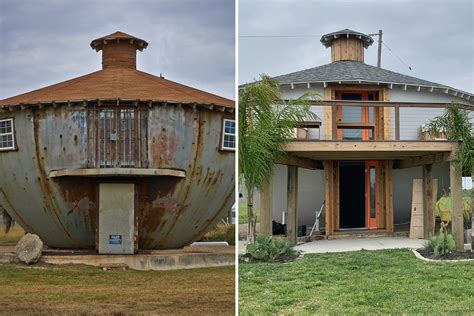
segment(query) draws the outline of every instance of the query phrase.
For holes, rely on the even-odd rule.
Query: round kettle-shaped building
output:
[[[102,70],[74,79],[0,101],[0,206],[28,232],[38,234],[47,246],[61,248],[95,248],[101,253],[132,253],[140,249],[179,248],[199,239],[226,215],[234,202],[235,126],[233,101],[136,70],[136,50],[147,48],[148,42],[120,32],[91,41],[91,48],[102,52]]]

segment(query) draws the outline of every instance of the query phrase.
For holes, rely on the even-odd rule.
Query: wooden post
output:
[[[331,122],[332,130],[332,140],[337,140],[337,105],[332,105],[331,110],[331,118],[332,124]]]
[[[422,187],[423,193],[423,228],[424,226],[423,233],[424,239],[428,239],[430,236],[434,234],[434,210],[435,206],[433,202],[434,201],[433,196],[433,186],[432,169],[432,165],[430,164],[428,165],[423,165],[422,173],[423,177]]]
[[[272,234],[272,183],[271,178],[263,187],[260,193],[260,233],[266,236],[271,236]]]
[[[400,110],[399,105],[396,105],[395,108],[395,138],[397,141],[400,140]]]
[[[451,224],[452,232],[456,245],[457,251],[464,251],[463,219],[462,200],[462,193],[461,186],[462,176],[460,163],[457,159],[450,162],[450,177],[452,213],[452,220]]]
[[[394,233],[394,228],[393,205],[393,187],[392,166],[393,162],[390,160],[386,161],[385,172],[385,198],[386,212],[385,216],[386,224],[386,229],[388,233]]]
[[[297,208],[298,196],[298,167],[294,166],[288,166],[288,172],[287,195],[287,214],[288,218],[287,225],[287,238],[291,246],[296,245],[297,241],[298,223]]]
[[[324,161],[325,183],[325,231],[326,236],[334,234],[334,198],[333,171],[334,161]]]

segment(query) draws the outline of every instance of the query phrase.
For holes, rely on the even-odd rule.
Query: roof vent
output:
[[[127,68],[136,69],[136,49],[141,51],[149,45],[146,41],[118,31],[112,34],[93,40],[90,45],[94,49],[98,52],[98,51],[102,50],[102,70],[110,67]]]
[[[331,46],[331,52],[332,62],[347,60],[364,62],[364,48],[368,48],[374,41],[371,37],[365,34],[347,29],[327,34],[322,36],[320,41],[326,48]]]

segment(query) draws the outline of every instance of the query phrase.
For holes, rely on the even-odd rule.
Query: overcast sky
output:
[[[233,0],[191,0],[172,1],[154,0],[144,1],[94,0],[70,1],[66,0],[0,0],[0,100],[5,98],[89,73],[101,69],[101,54],[92,50],[89,45],[92,40],[119,30],[147,41],[149,45],[147,49],[137,55],[138,69],[156,75],[162,74],[168,79],[229,98],[234,99],[235,71],[235,13]]]
[[[380,28],[384,31],[383,40],[407,65],[403,64],[384,46],[382,52],[382,68],[442,84],[473,93],[474,59],[473,0],[422,1],[401,0],[379,1],[360,0],[356,1],[318,1],[312,0],[290,1],[271,1],[239,0],[239,36],[287,36],[313,36],[301,38],[239,38],[239,84],[251,81],[263,72],[273,76],[292,72],[326,64],[331,62],[330,48],[326,49],[320,42],[321,35],[347,28],[364,33],[377,33]],[[376,66],[377,46],[375,42],[365,53],[365,62]],[[411,72],[406,65],[413,67]]]

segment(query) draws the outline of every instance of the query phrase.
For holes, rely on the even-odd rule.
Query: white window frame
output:
[[[12,146],[10,147],[0,147],[0,151],[8,151],[15,150],[16,146],[15,141],[14,124],[14,120],[13,118],[9,118],[7,119],[0,119],[0,122],[5,122],[10,121],[11,123],[11,132],[9,133],[0,133],[0,136],[11,135],[12,137]]]
[[[225,135],[230,135],[235,137],[235,145],[236,143],[237,137],[236,132],[234,133],[226,133],[225,129],[226,125],[226,122],[233,122],[234,124],[236,123],[235,120],[229,119],[223,119],[222,128],[221,150],[235,151],[235,147],[230,147],[224,146],[224,143]],[[237,130],[235,127],[235,131]]]

